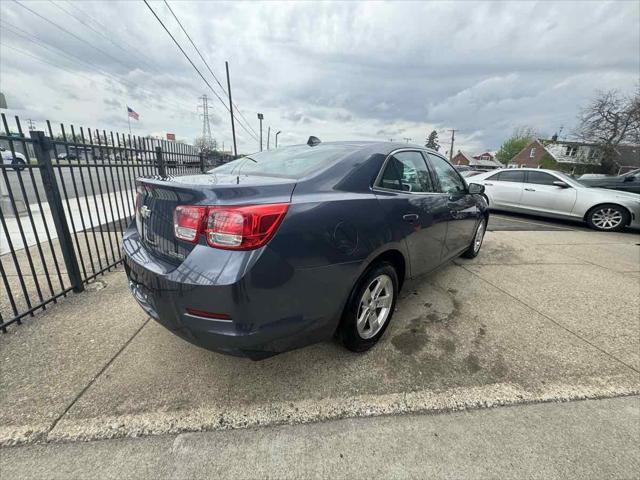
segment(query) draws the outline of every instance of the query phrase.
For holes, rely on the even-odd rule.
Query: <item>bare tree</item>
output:
[[[602,164],[603,170],[607,173],[613,172],[615,168],[615,147],[622,143],[640,143],[640,87],[634,94],[626,96],[621,95],[618,91],[612,90],[605,92],[598,92],[592,102],[581,111],[576,132],[577,136],[585,141],[599,144],[603,152]]]
[[[211,152],[217,150],[217,141],[214,139],[209,139],[205,137],[196,137],[194,141],[194,146],[196,146],[200,151],[205,152]]]

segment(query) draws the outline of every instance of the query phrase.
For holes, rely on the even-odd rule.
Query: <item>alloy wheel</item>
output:
[[[473,248],[475,253],[477,253],[480,249],[482,244],[485,231],[485,220],[483,219],[480,223],[477,229],[474,239],[474,243]]]
[[[623,219],[622,213],[618,210],[610,207],[605,207],[607,208],[602,208],[593,212],[591,219],[592,223],[599,229],[606,230],[614,229],[620,226]]]
[[[390,315],[393,302],[393,284],[391,279],[387,274],[382,274],[373,279],[364,291],[359,304],[356,323],[358,333],[361,338],[365,339],[369,339],[375,336],[384,326]]]

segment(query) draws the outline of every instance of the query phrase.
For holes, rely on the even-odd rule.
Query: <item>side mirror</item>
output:
[[[624,177],[624,182],[630,182],[634,181],[634,176],[630,176],[632,175]]]
[[[484,193],[485,189],[484,185],[476,183],[469,183],[468,188],[469,193],[472,194],[480,194]]]
[[[553,186],[554,185],[561,188],[569,188],[569,185],[563,181],[557,180],[553,182]]]

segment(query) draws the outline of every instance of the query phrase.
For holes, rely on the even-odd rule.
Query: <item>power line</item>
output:
[[[13,50],[17,52],[35,59],[39,61],[53,66],[70,74],[82,77],[90,81],[96,80],[77,72],[72,72],[72,71],[54,63],[43,59],[28,52],[23,50],[7,44],[0,41],[0,45]]]
[[[107,40],[121,50],[129,55],[135,53],[144,64],[157,72],[160,72],[154,65],[145,61],[141,53],[130,47],[132,49],[126,49],[120,45],[111,38],[89,24],[83,18],[64,8],[59,4],[51,0],[49,0],[51,4],[73,18],[80,23],[95,33]],[[85,17],[90,19],[100,27],[105,28],[104,26],[90,16],[84,11],[80,10]],[[69,5],[77,9],[79,8],[69,2]]]
[[[97,47],[90,42],[88,42],[84,39],[73,33],[49,19],[41,15],[35,11],[21,3],[16,0],[14,2],[34,15],[47,22],[81,42],[106,56],[115,61],[129,70],[131,68],[122,62],[117,58]]]
[[[0,19],[0,24],[4,24],[6,28],[14,34],[59,55],[63,55],[73,61],[83,64],[92,70],[106,76],[131,88],[137,88],[141,91],[151,95],[155,96],[154,92],[144,88],[139,85],[117,77],[89,62],[77,56],[67,52],[51,44],[48,44],[37,36],[19,28]],[[166,99],[162,101],[172,104],[177,109],[187,111],[182,104]],[[68,73],[74,73],[70,71]]]
[[[147,0],[143,0],[145,4],[173,41],[179,49],[183,55],[188,61],[209,88],[228,111],[230,111],[229,108],[207,80],[191,59],[186,53],[179,43],[161,20],[153,9],[149,4]],[[253,134],[247,130],[242,123],[239,123],[248,134],[253,137]],[[254,139],[258,139],[254,137]]]
[[[210,67],[208,63],[203,56],[198,48],[193,41],[191,37],[182,24],[166,0],[163,1],[176,21],[184,33],[206,67],[224,93],[228,96],[228,93]],[[233,105],[249,127],[254,133],[257,137],[257,134],[246,118],[244,116],[237,105],[238,104],[233,103]]]

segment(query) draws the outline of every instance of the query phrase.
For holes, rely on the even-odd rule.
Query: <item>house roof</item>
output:
[[[621,167],[631,167],[640,168],[640,145],[619,145],[614,148],[617,155],[615,162]],[[541,139],[538,142],[544,147],[554,144],[558,145],[577,146],[600,147],[601,145],[595,143],[575,141],[556,141]],[[558,160],[547,148],[544,149]]]
[[[476,166],[489,167],[500,168],[505,166],[500,162],[493,159],[485,160],[475,158],[474,157],[473,162],[470,162],[470,166]]]
[[[475,158],[465,152],[460,150],[459,149],[456,155],[462,155],[468,162],[472,162],[474,159]]]
[[[485,154],[491,155],[490,151],[478,155],[472,156],[467,153],[463,151],[459,150],[456,155],[462,155],[468,162],[469,166],[498,168],[504,166],[503,164],[493,159],[485,160],[478,158]]]

